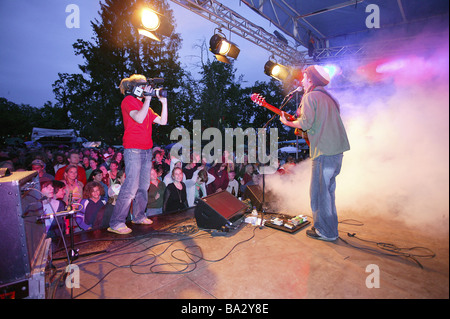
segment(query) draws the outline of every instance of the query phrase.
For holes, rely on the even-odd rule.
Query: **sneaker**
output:
[[[154,222],[152,220],[148,218],[144,218],[143,220],[139,221],[133,221],[131,222],[135,224],[146,225],[150,225]]]
[[[319,240],[328,241],[334,241],[338,238],[331,238],[325,237],[320,235],[314,227],[311,229],[306,231],[306,235],[310,238]]]
[[[117,229],[114,229],[110,227],[107,230],[107,231],[122,235],[131,233],[132,231],[131,229],[126,226],[124,226]]]

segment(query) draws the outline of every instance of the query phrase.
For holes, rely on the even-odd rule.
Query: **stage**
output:
[[[197,229],[193,208],[182,212],[153,218],[153,225],[147,226],[129,224],[133,231],[130,235],[116,235],[103,230],[75,234],[75,245],[80,255],[107,250],[103,253],[80,257],[73,262],[79,269],[79,288],[69,288],[61,275],[68,262],[56,258],[66,256],[60,241],[53,244],[53,263],[57,270],[47,298],[64,299],[230,299],[292,299],[307,298],[372,299],[449,298],[449,263],[448,238],[433,237],[429,233],[410,230],[404,225],[367,219],[353,219],[349,216],[341,216],[339,228],[341,238],[334,242],[324,242],[308,238],[305,233],[309,226],[293,234],[267,227],[258,227],[245,223],[224,235]],[[424,247],[428,249],[400,250],[401,256],[393,253],[392,246],[378,246],[360,239],[392,244],[396,248]]]

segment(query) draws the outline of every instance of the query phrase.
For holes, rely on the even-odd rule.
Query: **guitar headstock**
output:
[[[257,93],[253,93],[251,96],[251,100],[257,104],[261,106],[263,106],[265,102],[266,103],[265,99],[262,95]]]

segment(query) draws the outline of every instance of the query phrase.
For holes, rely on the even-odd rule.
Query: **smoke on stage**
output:
[[[428,227],[433,231],[441,231],[448,235],[449,229],[449,49],[448,30],[444,36],[436,36],[434,32],[428,32],[408,43],[410,55],[391,56],[363,65],[356,61],[343,62],[341,68],[349,86],[342,88],[330,86],[329,91],[340,100],[342,117],[346,127],[351,147],[350,151],[344,153],[343,167],[337,179],[336,203],[340,220],[346,213],[380,218],[380,221],[401,220],[412,226]],[[311,212],[309,196],[311,161],[307,160],[298,164],[292,174],[266,176],[266,189],[271,191],[279,199],[278,208],[292,215]],[[421,47],[433,41],[433,49],[423,51],[418,54],[416,48]]]

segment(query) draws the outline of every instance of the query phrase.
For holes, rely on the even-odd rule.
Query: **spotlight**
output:
[[[157,14],[154,11],[147,8],[144,8],[141,13],[141,20],[143,27],[144,27],[149,31],[156,31],[161,24],[161,21]]]
[[[209,50],[213,53],[220,62],[229,63],[231,62],[227,57],[231,58],[236,59],[240,53],[240,49],[233,43],[229,41],[222,35],[216,33],[211,37],[210,42],[210,46]]]
[[[139,34],[143,35],[157,41],[162,41],[155,33],[165,36],[170,36],[173,30],[173,27],[168,20],[164,16],[153,10],[149,8],[142,8],[137,15],[140,19],[136,22]]]
[[[285,66],[269,60],[265,65],[264,68],[264,72],[265,74],[283,82],[283,81],[287,80],[290,75],[290,73],[289,69]]]
[[[324,65],[323,67],[328,73],[330,77],[330,79],[337,75],[341,74],[342,72],[340,67],[336,65],[332,64],[326,64],[328,65]]]

